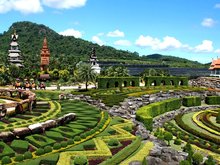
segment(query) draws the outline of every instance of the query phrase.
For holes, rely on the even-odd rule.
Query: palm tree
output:
[[[79,65],[78,72],[78,76],[81,81],[85,81],[86,85],[86,90],[89,90],[87,89],[88,85],[89,80],[90,81],[94,82],[96,79],[96,74],[94,70],[91,65],[92,64],[81,63],[83,64]]]

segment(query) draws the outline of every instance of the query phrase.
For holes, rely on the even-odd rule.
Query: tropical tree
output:
[[[103,74],[103,76],[114,77],[124,77],[129,76],[128,69],[124,66],[120,65],[122,66],[111,66],[107,68],[106,68],[104,72],[102,72]]]
[[[64,79],[62,80],[67,81],[69,77],[69,71],[65,69],[64,70],[60,70],[59,73],[59,74],[60,79]]]
[[[96,79],[96,74],[94,70],[91,65],[86,63],[83,63],[79,65],[78,68],[78,76],[80,80],[85,82],[86,88],[87,91],[89,89],[87,89],[88,87],[88,82],[90,81],[94,82]]]

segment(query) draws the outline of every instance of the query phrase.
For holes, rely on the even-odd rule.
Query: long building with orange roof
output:
[[[219,77],[220,77],[220,58],[215,59],[217,60],[213,59],[209,69],[211,72],[210,76]]]

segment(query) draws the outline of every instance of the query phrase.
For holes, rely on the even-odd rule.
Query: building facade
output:
[[[218,58],[215,60],[213,59],[209,69],[211,72],[210,76],[216,77],[220,77],[220,58]]]

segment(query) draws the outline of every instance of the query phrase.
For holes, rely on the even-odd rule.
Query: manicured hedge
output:
[[[0,154],[0,159],[6,156],[13,157],[15,155],[15,151],[14,153],[13,149],[10,148],[6,143],[2,142],[0,142],[0,147],[2,148],[2,152]]]
[[[101,77],[97,79],[98,84],[98,88],[101,89],[112,88],[125,86],[123,87],[134,86],[136,87],[139,86],[140,81],[139,79],[141,78],[137,77]]]
[[[192,106],[200,106],[201,104],[201,97],[191,96],[187,97],[184,97],[183,99],[183,103],[182,101],[183,106],[191,107]]]
[[[177,98],[173,98],[175,99],[171,99],[160,102],[149,104],[151,105],[144,106],[137,110],[136,115],[137,120],[142,121],[145,126],[147,129],[151,131],[152,129],[153,121],[153,117],[155,117],[166,112],[171,111],[177,109],[179,109],[181,106],[181,99]]]
[[[44,147],[48,145],[51,145],[52,146],[56,141],[47,137],[42,135],[35,134],[30,136],[25,137],[25,139],[33,145],[37,147]]]
[[[23,140],[13,140],[11,144],[11,147],[15,150],[24,152],[28,150],[28,146],[29,146],[28,142]]]
[[[213,105],[220,104],[220,96],[207,96],[205,99],[205,103],[209,105]]]
[[[101,165],[111,165],[109,164],[113,165],[114,163],[114,165],[119,164],[125,159],[129,156],[135,151],[138,149],[141,144],[141,138],[139,137],[137,137],[131,144],[124,148],[112,157],[109,159],[100,164]]]
[[[146,77],[144,78],[145,82],[145,86],[151,86],[152,83],[154,83],[154,86],[167,85],[172,85],[177,86],[182,85],[187,86],[188,84],[188,78],[186,77],[171,77],[155,76],[148,76],[150,77]]]

